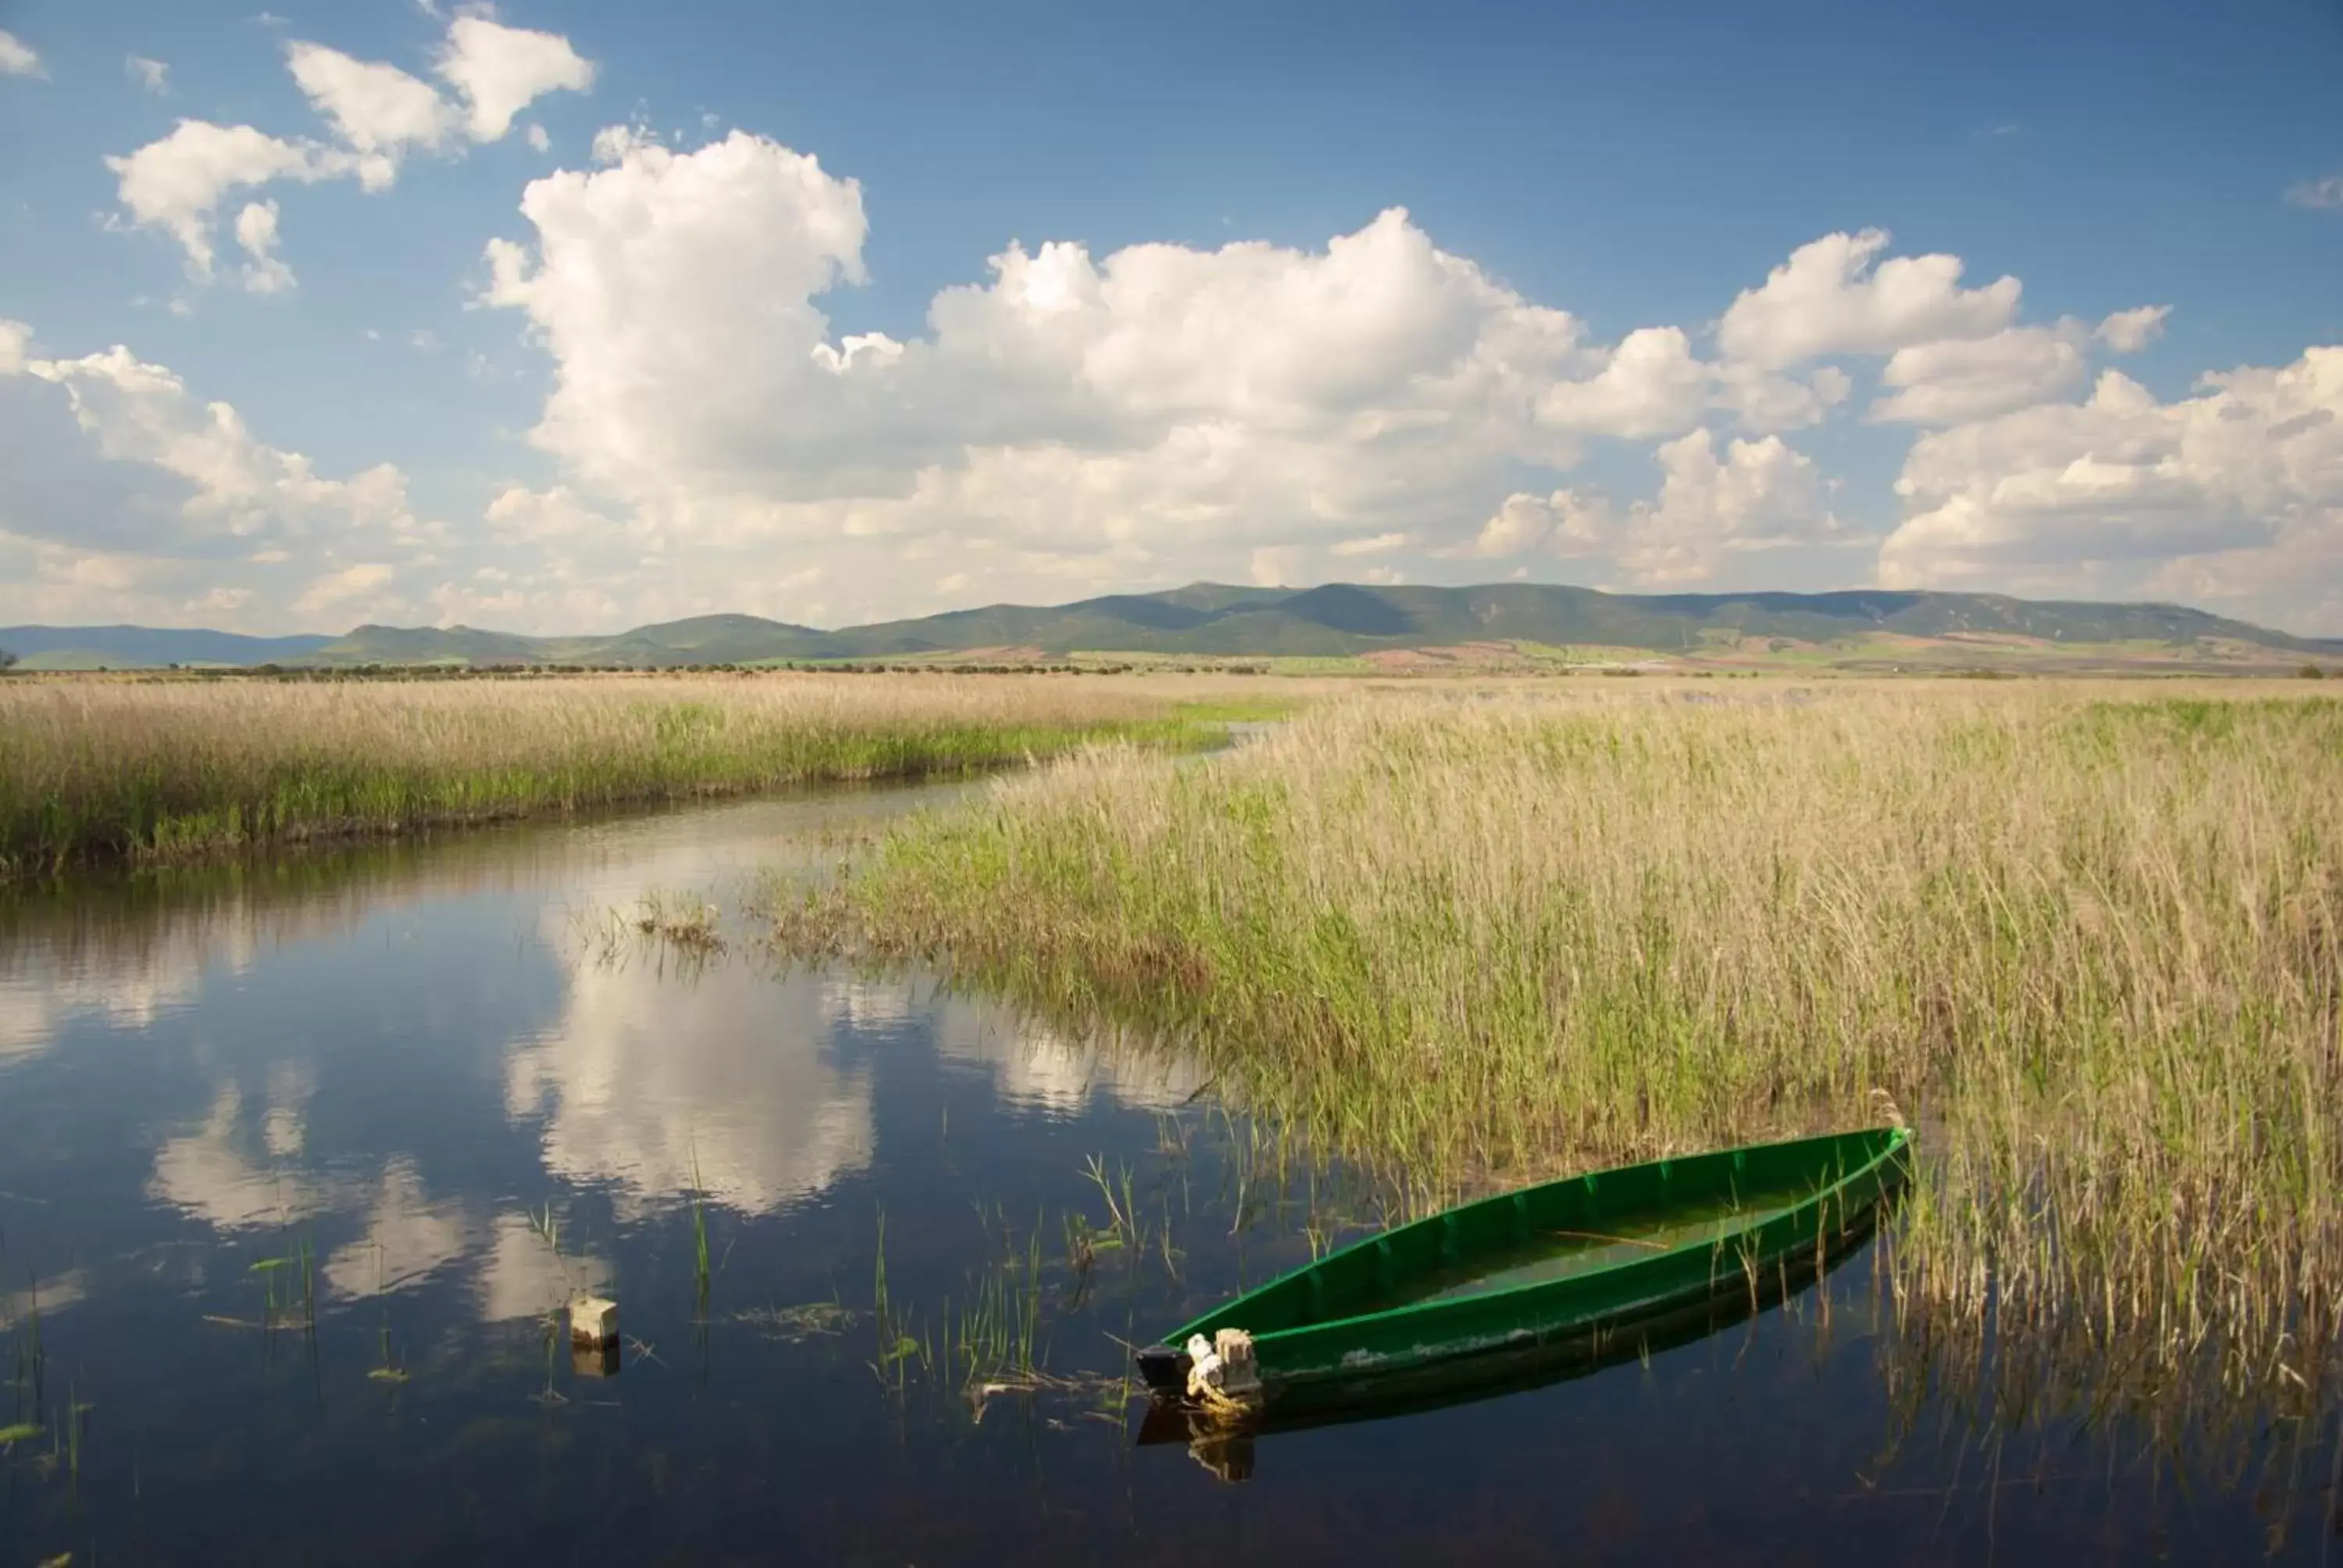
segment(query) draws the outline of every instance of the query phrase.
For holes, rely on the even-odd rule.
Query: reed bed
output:
[[[984,769],[1108,737],[1161,745],[1193,739],[1199,728],[1180,715],[1175,686],[1007,678],[793,676],[754,678],[597,678],[505,682],[208,682],[14,681],[0,683],[0,878],[93,859],[168,860],[239,846],[331,836],[367,835],[628,803],[739,793],[805,781],[897,779]]]
[[[2325,1385],[2343,1291],[2343,704],[2320,699],[2207,700],[2142,689],[1906,685],[1734,693],[1584,688],[1473,703],[1403,697],[1332,704],[1203,767],[1103,747],[995,788],[980,807],[913,820],[782,923],[798,948],[934,959],[1048,1013],[1139,1022],[1200,1057],[1229,1095],[1397,1180],[1421,1198],[1574,1163],[1878,1120],[1890,1100],[1921,1125],[1926,1161],[1893,1247],[1897,1310],[1934,1332],[2021,1338],[2130,1370],[2142,1388],[2211,1376],[2231,1391]]]

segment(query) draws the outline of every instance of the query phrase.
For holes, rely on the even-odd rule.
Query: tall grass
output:
[[[1715,1146],[1762,1134],[1876,1120],[1886,1095],[1921,1123],[1927,1161],[1896,1250],[1899,1302],[1939,1325],[2029,1327],[2158,1376],[2210,1367],[2236,1385],[2314,1382],[2343,1315],[2343,703],[2144,699],[2138,689],[1894,686],[1684,701],[1690,691],[1585,689],[1472,705],[1398,698],[1321,708],[1256,744],[1196,769],[1108,748],[998,786],[980,808],[914,820],[784,926],[800,946],[952,959],[962,974],[1049,1011],[1145,1024],[1198,1054],[1232,1096],[1394,1176],[1424,1197],[1594,1158]]]
[[[0,683],[0,877],[104,857],[155,861],[253,843],[407,829],[631,802],[737,793],[801,781],[889,779],[980,770],[1107,736],[1168,743],[1195,732],[1162,689],[1097,681],[935,677],[892,678],[801,675],[786,677],[321,684],[51,681]]]

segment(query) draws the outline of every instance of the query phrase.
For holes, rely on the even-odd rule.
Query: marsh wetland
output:
[[[729,696],[678,732],[659,691],[609,687],[568,729],[549,703],[496,734],[509,812],[530,733],[645,787],[583,796],[558,819],[235,855],[156,855],[155,793],[15,824],[98,822],[132,848],[0,888],[0,1562],[974,1561],[2332,1562],[2343,1557],[2343,705],[2252,687],[1574,681],[1334,693],[1240,749],[1198,758],[1165,703],[1101,686],[991,747],[924,695],[884,698],[969,764],[1081,749],[1005,779],[831,787],[612,814],[607,803],[693,793],[679,746],[725,757],[727,792],[794,778],[739,739],[782,699]],[[1340,1243],[1459,1197],[1572,1169],[1898,1115],[1917,1128],[1924,1158],[1878,1237],[1755,1312],[1251,1439],[1147,1426],[1126,1348]],[[187,768],[148,743],[150,788],[298,791],[248,737]],[[617,1357],[573,1359],[558,1312],[586,1288],[620,1303]],[[65,803],[94,751],[46,709],[49,798]],[[388,800],[489,799],[424,755]],[[588,745],[589,729],[666,750],[656,768]]]

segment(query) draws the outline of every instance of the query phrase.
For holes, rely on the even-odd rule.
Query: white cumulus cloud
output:
[[[46,75],[38,54],[10,32],[0,29],[0,75],[15,75],[38,78]]]
[[[591,163],[528,182],[517,228],[489,243],[480,302],[505,314],[521,346],[469,361],[509,378],[535,354],[548,371],[527,475],[498,475],[464,531],[419,521],[391,465],[329,480],[126,351],[50,360],[0,328],[0,416],[39,387],[82,447],[133,474],[117,503],[71,508],[0,464],[0,568],[88,598],[115,581],[125,603],[205,604],[250,624],[397,614],[552,630],[736,608],[829,625],[1009,598],[1051,601],[1204,575],[1235,581],[1453,580],[1467,560],[1568,560],[1572,576],[1614,584],[1735,586],[1809,569],[1818,549],[1859,580],[1884,533],[1790,437],[1861,409],[1875,442],[1916,427],[1881,578],[2089,591],[2101,582],[2297,606],[2327,564],[2317,397],[2251,389],[2307,369],[2236,372],[2167,407],[2118,375],[2073,404],[2101,364],[2158,340],[2167,307],[2024,322],[2016,277],[1970,285],[1956,255],[1895,256],[1880,229],[1824,235],[1730,299],[1712,327],[1657,323],[1600,338],[1569,311],[1525,297],[1393,207],[1313,245],[1006,242],[966,282],[934,292],[918,326],[877,331],[859,298],[871,226],[860,185],[807,153],[740,131],[688,150],[665,144],[644,119],[596,135]],[[587,89],[595,73],[564,39],[508,28],[478,11],[455,18],[427,78],[300,42],[285,57],[331,141],[295,141],[196,120],[116,164],[127,219],[176,237],[194,274],[286,289],[277,183],[342,177],[388,185],[407,157],[459,156],[548,91]],[[1649,488],[1610,486],[1623,443],[1654,459]],[[0,459],[45,455],[0,419]],[[2187,496],[2151,523],[2147,496]]]
[[[237,242],[248,258],[239,273],[245,287],[254,293],[278,293],[295,287],[295,278],[290,269],[277,254],[278,205],[272,201],[247,204],[239,213],[235,228]]]
[[[1454,528],[1455,506],[1506,465],[1566,468],[1587,438],[1678,436],[1719,415],[1755,432],[1814,422],[1847,394],[1848,378],[1833,368],[1801,380],[1758,367],[1703,359],[1681,328],[1644,328],[1612,347],[1590,343],[1569,313],[1533,303],[1447,251],[1396,208],[1312,251],[1242,241],[1212,249],[1146,243],[1099,257],[1079,243],[1012,244],[991,259],[989,278],[936,294],[919,338],[837,330],[830,311],[850,307],[869,228],[860,186],[807,155],[743,132],[685,153],[618,126],[595,138],[600,169],[560,172],[532,183],[521,201],[532,238],[491,243],[486,302],[522,312],[556,375],[534,438],[639,549],[689,550],[714,577],[739,575],[727,561],[789,541],[821,540],[833,552],[914,551],[973,592],[1121,586],[1180,569],[1295,575],[1390,537],[1432,547]]]
[[[1712,368],[1698,363],[1684,331],[1670,327],[1632,331],[1608,357],[1600,372],[1583,381],[1563,381],[1548,388],[1539,399],[1539,415],[1558,427],[1634,438],[1676,433],[1699,418],[1706,404],[1714,374]]]
[[[319,575],[293,604],[296,610],[306,617],[321,617],[376,595],[395,576],[395,568],[387,563],[362,562]]]
[[[1891,240],[1885,230],[1829,235],[1800,247],[1757,288],[1742,292],[1729,307],[1719,327],[1719,343],[1729,356],[1775,367],[1836,354],[1891,354],[1905,347],[1934,340],[1987,337],[2012,324],[2018,306],[2022,285],[2010,276],[1975,290],[1959,286],[1965,269],[1960,258],[1944,253],[1878,260]]]
[[[126,56],[125,68],[129,77],[149,92],[158,96],[168,95],[168,65],[162,61],[135,55]]]
[[[345,481],[322,477],[307,457],[268,446],[253,437],[234,407],[223,402],[199,403],[168,368],[139,360],[124,347],[75,359],[26,358],[20,372],[62,389],[77,424],[107,459],[159,467],[185,482],[192,491],[179,513],[183,532],[249,538],[303,534],[338,523],[401,538],[420,538],[423,529],[407,507],[405,477],[395,468],[380,465]]]
[[[2113,313],[2100,322],[2094,335],[2116,353],[2125,354],[2138,352],[2161,337],[2171,308],[2166,306],[2147,306]]]
[[[539,97],[558,90],[587,91],[594,82],[597,68],[578,54],[566,37],[553,34],[510,27],[480,15],[460,15],[450,23],[435,70],[459,93],[467,105],[466,128],[476,142],[498,140],[509,130],[513,117]]]
[[[298,587],[335,578],[347,591],[312,601],[321,608],[372,588],[377,608],[413,614],[420,602],[381,576],[348,577],[352,563],[397,562],[415,571],[447,542],[444,528],[416,515],[402,470],[383,463],[342,478],[321,474],[308,457],[260,441],[229,404],[196,398],[177,376],[118,347],[76,358],[42,357],[21,323],[0,322],[0,619],[196,621],[246,618],[281,627]],[[256,239],[266,226],[238,220]]]
[[[186,254],[189,275],[199,282],[212,277],[216,261],[214,233],[220,202],[234,191],[282,179],[309,184],[352,171],[348,158],[316,143],[286,141],[247,126],[225,126],[197,119],[182,119],[168,135],[125,156],[107,156],[106,165],[118,178],[117,195],[133,225],[161,230],[177,241]]]
[[[1825,487],[1813,461],[1774,436],[1729,441],[1720,454],[1713,433],[1703,427],[1658,447],[1654,454],[1664,477],[1655,499],[1620,507],[1607,498],[1564,487],[1544,497],[1519,492],[1507,498],[1460,554],[1486,558],[1514,556],[1538,548],[1564,558],[1595,558],[1613,563],[1624,584],[1639,587],[1667,587],[1708,582],[1735,554],[1831,542],[1843,529],[1825,503]]]
[[[1879,369],[1875,420],[1956,428],[2070,395],[2098,354],[2137,352],[2161,335],[2166,307],[2020,325],[2016,278],[1967,287],[1956,256],[1891,256],[1881,230],[1830,236],[1801,248],[1725,312],[1711,355],[1684,327],[1645,327],[1604,346],[1567,312],[1530,301],[1446,251],[1397,208],[1313,251],[1243,242],[1212,248],[1151,243],[1101,256],[1068,241],[1006,246],[980,281],[940,291],[913,338],[847,330],[869,229],[860,187],[808,156],[743,132],[687,153],[617,126],[596,138],[600,167],[534,181],[522,201],[531,236],[491,243],[487,302],[520,312],[553,364],[554,384],[533,438],[562,464],[564,504],[535,509],[573,522],[572,548],[673,579],[696,569],[711,608],[751,562],[822,550],[824,600],[850,618],[931,608],[925,596],[1061,598],[1203,573],[1265,582],[1312,580],[1371,555],[1384,573],[1432,559],[1494,558],[1544,546],[1631,584],[1725,581],[1757,550],[1866,546],[1879,536],[1840,520],[1817,465],[1777,434],[1827,419],[1857,383],[1823,357],[1870,357]],[[1492,483],[1522,468],[1567,474],[1593,440],[1660,441],[1658,493],[1643,501]]]
[[[2088,351],[2096,342],[2117,353],[2137,352],[2160,337],[2168,307],[2144,307],[2108,315],[2096,328],[2071,317],[2046,326],[2011,327],[1985,337],[1951,338],[1907,346],[1892,355],[1880,376],[1884,387],[1893,391],[1873,404],[1869,416],[1875,420],[1940,426],[1981,419],[2067,394],[2086,377]]]
[[[2343,173],[2298,183],[2286,191],[2286,200],[2291,205],[2308,209],[2343,209]]]
[[[418,77],[386,63],[364,61],[322,44],[297,39],[285,45],[286,65],[297,85],[332,135],[332,144],[272,136],[247,125],[226,126],[199,119],[182,119],[169,136],[105,162],[118,178],[118,197],[132,225],[166,232],[185,249],[190,278],[201,284],[215,276],[216,217],[221,202],[235,191],[283,180],[303,183],[353,176],[370,193],[389,188],[410,151],[445,153],[506,136],[515,115],[548,92],[590,87],[596,68],[558,35],[508,27],[475,11],[451,20],[434,68],[454,91],[452,98]],[[256,292],[280,292],[293,282],[290,268],[274,257],[245,267],[236,276]],[[162,91],[166,68],[157,62],[131,55],[126,67],[153,90]]]
[[[1878,420],[1939,426],[1983,417],[2038,402],[2068,390],[2085,376],[2084,333],[2078,323],[2063,323],[2056,326],[2010,327],[1986,337],[1944,339],[1896,349],[1881,373],[1883,386],[1894,390],[1873,404],[1869,417]]]
[[[300,90],[343,145],[358,155],[357,175],[366,189],[379,190],[395,181],[398,160],[409,147],[429,150],[444,146],[459,132],[461,117],[457,108],[429,85],[388,64],[361,61],[323,45],[296,40],[287,45],[287,66]]]
[[[2263,612],[2302,622],[2343,615],[2343,347],[2315,347],[2283,367],[2247,367],[2202,377],[2195,396],[2163,404],[2120,371],[2104,370],[2087,401],[2043,405],[1924,436],[1912,448],[1896,487],[1910,511],[1881,549],[1880,579],[1890,586],[1980,587],[2131,595],[2149,593],[2262,607]]]
[[[1469,544],[1455,550],[1461,556],[1488,558],[1514,557],[1532,549],[1551,537],[1559,517],[1576,507],[1576,497],[1570,491],[1555,491],[1550,498],[1519,491],[1506,498]]]

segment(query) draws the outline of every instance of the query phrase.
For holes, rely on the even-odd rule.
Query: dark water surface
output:
[[[1409,1414],[1263,1435],[1232,1485],[1180,1443],[1141,1447],[1121,1349],[1376,1222],[1374,1198],[1332,1172],[1277,1164],[1182,1070],[1101,1057],[920,978],[779,970],[749,945],[745,879],[761,866],[818,864],[821,832],[868,827],[932,791],[760,802],[581,827],[524,829],[136,882],[95,879],[0,903],[0,1563],[213,1563],[1340,1562],[1920,1563],[2343,1562],[2335,1430],[2271,1432],[2245,1460],[2071,1416],[1996,1426],[1974,1415],[1975,1390],[1917,1383],[1883,1314],[1868,1251],[1784,1308],[1607,1371]],[[731,949],[712,958],[591,938],[596,916],[651,892],[704,894],[723,907]],[[628,1340],[615,1377],[579,1370],[552,1315],[582,1285],[614,1296]],[[1026,1328],[1047,1386],[1023,1387]]]

